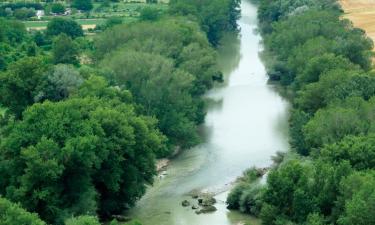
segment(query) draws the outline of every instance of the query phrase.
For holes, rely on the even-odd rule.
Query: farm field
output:
[[[47,13],[39,18],[33,17],[29,19],[24,20],[25,25],[28,30],[45,30],[49,21],[57,16],[74,19],[76,21],[81,25],[84,30],[93,29],[97,26],[105,23],[108,18],[118,17],[123,19],[124,23],[135,21],[139,16],[141,11],[146,7],[158,10],[159,11],[163,11],[167,10],[168,4],[162,3],[156,4],[136,3],[132,3],[121,2],[117,3],[109,3],[111,4],[95,3],[93,5],[93,9],[88,12],[81,12],[74,9],[67,15],[52,15]],[[67,9],[70,5],[63,2],[62,3]],[[0,7],[2,4],[6,4],[6,2],[0,2]]]
[[[104,24],[106,20],[106,19],[102,18],[104,19],[76,19],[76,22],[81,25],[84,30],[86,30],[92,28],[92,29],[96,27],[98,25]],[[43,21],[26,21],[24,22],[27,28],[33,30],[42,30],[46,29],[47,25],[49,21],[45,20]],[[129,20],[131,20],[130,17]],[[126,21],[125,19],[124,21]]]
[[[340,4],[341,4],[343,9],[345,12],[345,18],[347,18],[351,20],[355,26],[364,29],[369,37],[375,40],[375,0],[340,0]]]

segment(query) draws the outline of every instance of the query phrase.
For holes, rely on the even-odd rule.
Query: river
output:
[[[258,54],[262,49],[261,38],[255,31],[257,27],[256,13],[256,7],[247,1],[243,0],[241,5],[242,17],[239,21],[241,31],[239,36],[229,35],[225,38],[219,52],[219,62],[226,79],[224,84],[213,89],[207,94],[209,104],[205,122],[202,126],[203,143],[196,147],[185,151],[173,160],[167,169],[166,174],[163,178],[157,177],[153,186],[149,188],[146,194],[129,213],[131,217],[137,219],[146,225],[232,225],[244,221],[251,224],[258,224],[257,220],[237,212],[232,212],[226,209],[225,200],[232,183],[248,168],[253,166],[266,167],[272,163],[271,158],[278,151],[287,151],[289,147],[287,130],[288,108],[288,102],[280,96],[273,85],[268,84],[264,66]],[[181,206],[182,199],[191,199],[187,194],[193,190],[204,191],[216,193],[215,197],[218,201],[216,206],[218,210],[214,213],[197,215],[190,207],[185,208]]]

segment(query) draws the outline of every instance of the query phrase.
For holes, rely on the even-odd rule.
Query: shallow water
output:
[[[287,151],[289,147],[287,137],[288,102],[279,95],[273,86],[268,84],[265,69],[259,56],[262,47],[260,43],[261,37],[254,31],[257,27],[256,14],[256,7],[243,0],[242,5],[242,17],[239,22],[241,29],[239,37],[230,34],[224,39],[220,52],[219,61],[226,78],[225,84],[210,91],[207,95],[208,101],[210,102],[205,122],[202,127],[202,134],[205,140],[201,145],[181,153],[169,166],[165,177],[157,179],[153,187],[149,188],[146,194],[129,213],[131,217],[139,220],[145,225],[230,225],[245,221],[249,224],[256,224],[260,221],[237,212],[232,212],[226,209],[225,200],[232,183],[246,169],[253,166],[266,167],[271,164],[271,156],[278,151]],[[216,198],[219,202],[215,205],[218,209],[215,213],[197,215],[190,207],[183,208],[180,201],[191,198],[186,195],[193,190],[217,193]]]

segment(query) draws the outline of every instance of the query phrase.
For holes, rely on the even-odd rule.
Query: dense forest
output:
[[[149,7],[142,10],[138,20],[124,24],[116,18],[108,19],[95,36],[86,36],[80,25],[73,19],[61,17],[52,18],[45,31],[27,31],[23,23],[12,17],[0,17],[0,194],[0,225],[27,224],[33,225],[52,224],[78,225],[83,224],[99,224],[99,220],[108,221],[133,206],[144,193],[156,174],[155,159],[169,156],[177,149],[184,149],[200,143],[197,126],[203,122],[205,114],[205,103],[202,96],[216,82],[222,80],[222,75],[217,66],[215,49],[224,32],[237,31],[236,22],[239,16],[239,0],[171,0],[167,11],[159,11]],[[112,220],[111,225],[118,224]]]
[[[362,225],[375,224],[374,206],[375,202],[375,164],[374,160],[375,142],[374,130],[375,118],[375,79],[372,69],[373,42],[367,37],[364,31],[354,27],[350,21],[342,18],[343,11],[335,0],[258,0],[259,31],[263,36],[265,49],[263,53],[270,79],[280,82],[288,91],[292,104],[290,120],[290,144],[292,148],[291,153],[280,153],[274,157],[274,165],[267,176],[266,185],[259,181],[260,173],[256,168],[247,170],[227,199],[229,207],[261,218],[263,224],[271,225],[292,224],[320,225],[327,224],[352,225]]]

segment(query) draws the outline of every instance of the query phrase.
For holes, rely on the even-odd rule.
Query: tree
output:
[[[316,202],[315,204],[311,190],[311,184],[309,181],[313,171],[308,165],[305,165],[295,160],[289,161],[277,169],[272,170],[269,175],[267,181],[267,186],[263,196],[263,200],[264,204],[261,213],[261,218],[266,220],[268,224],[274,224],[274,219],[280,217],[289,218],[295,222],[301,222],[305,221],[308,215],[317,209]]]
[[[34,99],[36,102],[45,101],[43,100],[59,101],[65,99],[78,91],[79,87],[83,84],[83,79],[77,70],[73,66],[69,65],[60,64],[55,66],[49,71],[44,76],[44,78],[37,88],[37,93]]]
[[[71,64],[75,65],[79,64],[79,58],[78,60],[79,52],[78,46],[70,37],[63,33],[56,37],[54,41],[52,46],[52,50],[53,60],[55,64]]]
[[[188,91],[192,88],[193,76],[187,72],[174,69],[172,61],[159,55],[124,50],[126,51],[118,51],[108,56],[101,64],[104,68],[106,67],[114,74],[115,82],[122,87],[131,91],[136,102],[142,105],[142,112],[147,115],[157,117],[159,121],[159,127],[162,132],[167,135],[173,145],[178,144],[184,147],[192,146],[197,141],[196,124],[194,120],[201,110]]]
[[[237,31],[237,21],[240,16],[240,12],[239,8],[240,0],[224,0],[226,1],[218,0],[188,0],[174,0],[170,2],[170,12],[174,14],[186,16],[191,15],[195,16],[198,20],[202,28],[205,32],[210,42],[214,45],[218,45],[221,38],[224,32],[233,31]]]
[[[357,65],[351,64],[348,59],[341,56],[337,56],[333,54],[327,54],[323,55],[320,55],[313,58],[307,63],[303,71],[296,79],[296,85],[298,88],[302,87],[307,84],[319,81],[321,75],[330,71],[331,70],[353,70],[358,69]]]
[[[150,20],[148,21],[153,21],[157,20],[160,16],[159,10],[151,7],[144,7],[140,12],[140,19],[144,21]]]
[[[155,152],[164,147],[165,138],[155,128],[156,121],[151,118],[136,115],[132,105],[123,104],[117,100],[100,99],[89,97],[70,99],[56,103],[46,101],[42,104],[37,103],[25,110],[22,120],[11,123],[4,134],[0,151],[0,194],[12,200],[19,202],[27,209],[38,213],[42,218],[51,223],[61,223],[72,216],[99,214],[103,217],[121,213],[125,208],[132,205],[145,193],[146,185],[152,183],[155,172]]]
[[[371,134],[367,136],[360,136],[358,137],[354,136],[350,136],[345,138],[340,142],[325,146],[321,151],[320,156],[322,159],[327,161],[332,164],[342,161],[348,161],[354,169],[358,170],[375,169],[375,149],[371,146],[375,146],[375,136]]]
[[[92,1],[90,0],[73,0],[72,5],[72,7],[76,8],[80,10],[86,11],[90,11],[93,7]]]
[[[35,16],[35,10],[33,9],[23,8],[19,8],[14,11],[14,17],[18,19],[19,20],[25,20],[31,17]]]
[[[61,14],[65,13],[65,6],[63,4],[59,3],[53,3],[51,6],[51,11],[52,13]]]
[[[10,65],[8,71],[4,72],[0,74],[0,101],[2,105],[6,107],[19,118],[26,107],[34,103],[35,90],[40,83],[45,72],[47,68],[46,64],[44,59],[39,57],[26,57]]]
[[[291,147],[293,147],[299,154],[307,156],[309,153],[309,146],[307,146],[305,140],[304,135],[303,128],[309,121],[311,117],[310,115],[301,110],[296,109],[291,111],[291,115],[289,119],[290,142]]]
[[[337,222],[341,225],[349,225],[356,224],[360,225],[375,224],[375,217],[373,213],[375,209],[375,183],[374,172],[367,172],[355,173],[342,181],[340,188],[340,192],[341,196],[337,204],[338,209],[344,210]]]
[[[49,36],[56,36],[63,33],[74,39],[74,38],[78,37],[83,36],[83,32],[82,28],[78,23],[71,19],[62,18],[60,17],[56,17],[58,18],[54,18],[48,23],[46,33]]]
[[[22,22],[14,20],[5,20],[7,19],[0,18],[0,28],[1,26],[0,33],[0,41],[8,43],[12,45],[18,44],[20,43],[26,38],[27,34],[26,28],[24,24]]]
[[[25,210],[19,205],[11,202],[6,199],[2,198],[0,198],[0,224],[3,225],[13,225],[17,224],[28,225],[47,225],[42,220],[41,221],[37,215],[38,214],[30,213]]]
[[[316,148],[339,141],[347,135],[353,135],[366,134],[374,121],[371,111],[371,107],[373,107],[373,102],[366,102],[360,98],[349,98],[344,103],[331,105],[327,108],[318,110],[314,116],[303,128],[306,144],[312,148]]]
[[[336,88],[346,86],[347,83],[350,82],[353,76],[357,76],[362,72],[360,71],[346,69],[339,68],[325,72],[322,75],[321,73],[319,82],[316,82],[308,84],[300,91],[297,94],[296,104],[298,108],[310,113],[315,113],[318,109],[323,108],[328,105],[338,100],[344,100],[349,95],[346,95],[347,89],[345,88]],[[350,90],[352,91],[350,95],[353,95],[354,90]]]

